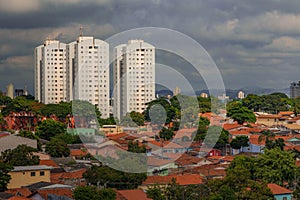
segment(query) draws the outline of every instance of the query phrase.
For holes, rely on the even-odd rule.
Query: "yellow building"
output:
[[[42,165],[36,165],[32,166],[17,166],[9,173],[11,177],[11,179],[8,185],[8,189],[17,188],[39,182],[43,181],[44,182],[50,182],[50,170],[53,168],[48,166]]]

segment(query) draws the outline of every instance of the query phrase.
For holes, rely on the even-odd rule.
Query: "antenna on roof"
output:
[[[80,26],[80,37],[82,37],[83,33],[83,28],[84,27]]]

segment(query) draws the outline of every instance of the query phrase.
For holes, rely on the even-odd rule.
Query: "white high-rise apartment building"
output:
[[[46,104],[54,103],[58,103],[62,101],[67,101],[67,89],[66,80],[67,76],[66,65],[66,44],[60,42],[56,40],[46,40],[43,45],[41,45],[35,48],[34,56],[35,86],[35,99]]]
[[[62,101],[71,101],[74,99],[84,100],[98,106],[103,118],[109,117],[110,111],[109,101],[110,97],[109,92],[109,45],[104,41],[85,36],[79,36],[77,40],[67,45],[55,40],[46,40],[44,44],[35,49],[35,98],[41,102],[46,104],[53,103],[58,103]]]
[[[120,119],[123,116],[132,111],[140,112],[144,111],[146,107],[146,103],[151,101],[155,99],[155,47],[147,43],[142,40],[129,40],[127,44],[122,44],[114,48],[114,90],[113,88],[114,101],[113,110],[114,116]]]
[[[68,77],[69,99],[71,100],[75,99],[84,100],[98,106],[103,118],[109,117],[110,111],[109,98],[110,100],[109,79],[109,47],[108,43],[98,39],[94,39],[93,37],[79,36],[77,41],[73,42],[68,45],[68,68],[69,74],[74,74]]]

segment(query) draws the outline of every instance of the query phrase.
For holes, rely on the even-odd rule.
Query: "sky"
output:
[[[192,38],[203,46],[217,66],[222,76],[226,89],[236,89],[251,86],[256,86],[266,88],[288,88],[291,82],[300,80],[300,1],[288,0],[186,0],[75,0],[8,0],[0,0],[0,90],[5,90],[5,86],[12,82],[18,88],[23,88],[26,84],[31,94],[33,90],[33,52],[35,47],[41,45],[46,38],[57,39],[66,43],[76,40],[79,34],[79,27],[83,26],[83,33],[104,40],[117,33],[135,28],[146,27],[161,27],[178,31]],[[178,59],[172,59],[166,63],[180,67],[185,70],[185,63]],[[190,81],[197,81],[200,77],[194,76]]]

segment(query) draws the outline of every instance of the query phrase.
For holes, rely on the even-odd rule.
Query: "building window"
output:
[[[36,173],[35,172],[31,172],[31,176],[36,176]]]
[[[44,176],[45,174],[45,172],[44,171],[40,171],[40,176]]]

